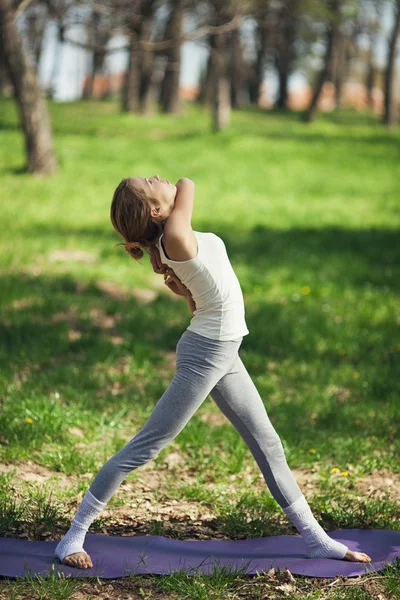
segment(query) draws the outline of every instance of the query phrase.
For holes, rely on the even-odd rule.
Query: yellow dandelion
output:
[[[341,474],[343,476],[348,476],[349,473],[346,471],[342,471]]]
[[[371,436],[370,437],[371,440],[373,440],[377,438],[373,435]]]
[[[32,422],[33,424],[33,419],[29,417],[28,416],[25,420],[26,422],[31,424]]]
[[[354,379],[358,379],[359,377],[359,372],[354,372],[353,375]]]
[[[324,507],[326,506],[322,505],[321,504],[320,509],[324,510],[326,508]]]
[[[304,286],[301,288],[301,292],[305,295],[306,295],[310,294],[311,290],[309,286]]]
[[[310,453],[315,453],[316,451],[316,449],[312,448],[310,449],[309,450]]]
[[[340,470],[339,468],[335,467],[334,466],[331,470],[332,473],[337,472]]]

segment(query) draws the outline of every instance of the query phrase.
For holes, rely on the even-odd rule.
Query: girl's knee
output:
[[[276,433],[275,435],[269,436],[268,440],[266,444],[267,450],[275,455],[279,453],[280,454],[284,455],[284,450],[282,442],[280,436]]]

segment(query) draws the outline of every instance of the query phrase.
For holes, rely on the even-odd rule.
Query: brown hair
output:
[[[113,227],[126,241],[116,245],[123,245],[128,254],[138,262],[144,255],[142,248],[147,248],[155,244],[162,232],[162,225],[152,220],[151,215],[151,210],[150,199],[144,191],[135,189],[132,183],[132,178],[124,178],[114,191],[110,212],[110,216]]]

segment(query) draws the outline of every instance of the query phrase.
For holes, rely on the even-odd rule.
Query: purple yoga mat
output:
[[[118,578],[132,574],[167,574],[177,570],[186,572],[190,575],[199,572],[211,574],[213,565],[221,567],[228,564],[233,572],[248,565],[243,572],[248,575],[278,567],[283,571],[286,567],[294,574],[317,577],[356,576],[382,569],[400,555],[400,532],[389,530],[357,529],[346,529],[329,532],[329,536],[345,544],[353,551],[363,551],[371,557],[372,563],[361,563],[330,559],[309,559],[305,558],[306,546],[299,535],[286,535],[240,540],[180,540],[157,536],[111,536],[87,533],[84,548],[90,554],[94,567],[89,569],[79,569],[62,564],[53,556],[57,541],[28,541],[24,539],[0,538],[0,575],[11,577],[40,574],[45,577],[50,569],[76,577],[96,576],[106,579]]]

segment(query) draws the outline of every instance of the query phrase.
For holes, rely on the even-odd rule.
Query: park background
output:
[[[136,2],[0,1],[1,62],[0,135],[1,211],[0,280],[0,535],[41,540],[57,540],[65,533],[87,487],[102,464],[138,432],[174,375],[176,343],[192,318],[183,299],[171,293],[145,256],[139,265],[124,252],[108,217],[113,190],[124,176],[157,174],[174,182],[185,175],[197,183],[192,228],[221,235],[243,290],[248,329],[239,352],[262,397],[271,420],[281,438],[288,461],[319,522],[327,531],[356,527],[400,529],[399,420],[400,300],[398,70],[399,2],[288,2]],[[153,534],[188,539],[257,537],[296,533],[267,489],[253,457],[235,430],[208,397],[181,434],[153,461],[129,475],[90,531],[115,535]],[[400,564],[394,564],[377,578],[366,576],[328,588],[330,580],[288,579],[279,572],[250,579],[224,573],[127,578],[113,582],[76,580],[0,581],[0,598],[144,598],[261,598],[266,597],[399,598]],[[109,59],[109,39],[123,41],[130,51],[129,70],[113,80],[105,59],[99,69],[95,53]],[[62,30],[60,68],[45,67],[54,27]],[[81,55],[79,96],[75,79],[68,80],[68,47],[78,47]],[[309,93],[295,111],[296,74],[308,77]],[[201,79],[193,93],[187,93],[191,63]],[[35,54],[38,25],[50,40]],[[198,36],[204,63],[190,55]],[[269,103],[262,100],[268,82],[273,85]],[[75,93],[69,97],[63,92],[66,79]],[[249,49],[238,54],[238,35]],[[357,103],[345,95],[357,86]]]

